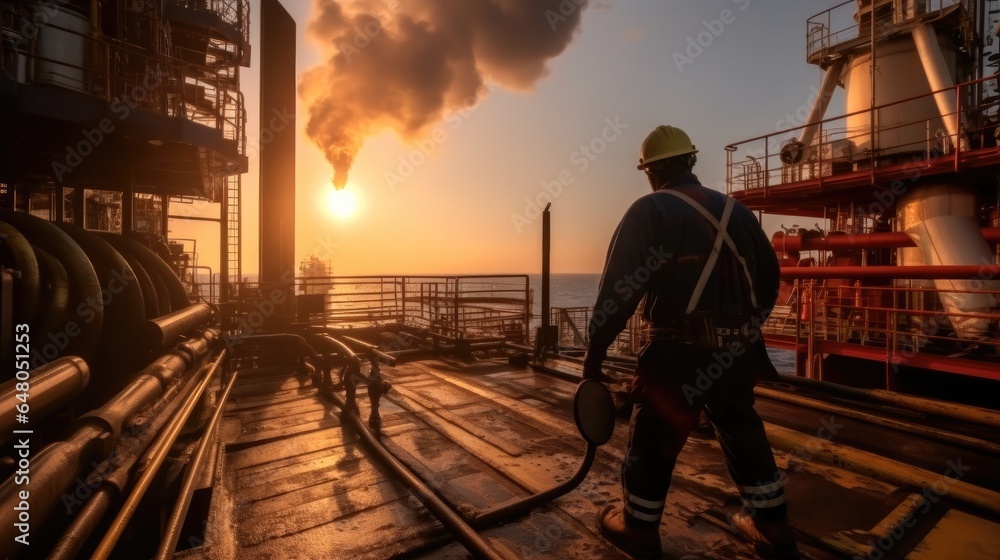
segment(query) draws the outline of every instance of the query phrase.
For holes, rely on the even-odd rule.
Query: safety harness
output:
[[[720,220],[716,219],[707,209],[687,195],[677,191],[664,189],[662,193],[677,198],[695,210],[709,222],[718,232],[711,251],[690,297],[683,315],[657,322],[648,329],[648,340],[667,341],[694,346],[700,349],[717,350],[730,348],[735,343],[745,343],[747,336],[746,329],[735,325],[731,327],[717,327],[708,313],[696,313],[695,309],[700,301],[709,279],[716,266],[724,244],[731,250],[743,269],[748,284],[752,308],[758,308],[752,277],[746,262],[728,231],[728,226],[735,204],[735,199],[728,197]]]

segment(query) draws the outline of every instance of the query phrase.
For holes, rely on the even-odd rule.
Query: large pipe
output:
[[[988,280],[1000,276],[1000,265],[990,264],[977,265],[908,266],[866,266],[781,267],[780,272],[781,278],[786,280],[803,279],[856,279],[860,280],[889,279],[943,279]]]
[[[62,495],[80,474],[94,462],[103,459],[107,452],[106,440],[116,441],[125,422],[141,410],[161,397],[174,378],[184,374],[190,366],[185,358],[172,354],[161,358],[146,368],[124,389],[103,406],[79,419],[77,428],[66,440],[54,443],[42,449],[31,461],[31,526],[42,526],[60,504]],[[17,511],[13,508],[20,502],[19,492],[24,490],[13,475],[0,485],[0,555],[16,556],[22,551],[13,549],[15,545]]]
[[[937,35],[933,23],[926,23],[913,28],[912,34],[919,56],[932,91],[939,91],[933,96],[950,138],[957,150],[964,151],[968,146],[968,142],[961,134],[956,94],[951,90],[955,84],[939,44]],[[960,119],[964,125],[964,118]]]
[[[781,380],[788,383],[828,392],[904,408],[921,413],[967,422],[1000,430],[1000,412],[979,407],[925,398],[879,389],[861,389],[823,381],[807,379],[793,375],[779,374]]]
[[[79,557],[81,550],[102,522],[107,511],[120,501],[125,489],[135,473],[134,467],[140,458],[139,453],[148,447],[196,387],[200,380],[193,376],[182,385],[172,387],[162,407],[151,418],[147,427],[128,442],[119,441],[116,451],[125,448],[124,452],[116,455],[110,466],[112,470],[102,475],[101,484],[86,501],[70,525],[47,556],[48,560],[71,560]]]
[[[134,272],[123,256],[101,237],[78,226],[57,222],[58,227],[73,239],[80,247],[92,264],[99,280],[104,298],[104,323],[99,348],[101,356],[107,356],[133,336],[136,329],[144,319],[144,301],[140,285]],[[120,359],[116,359],[115,365],[122,365]],[[143,364],[130,364],[134,366]]]
[[[104,317],[104,309],[101,285],[93,265],[79,245],[55,224],[28,214],[3,210],[0,214],[0,219],[8,222],[16,228],[32,243],[52,255],[65,269],[70,281],[70,294],[69,309],[78,316],[74,322],[80,331],[78,335],[69,339],[67,346],[62,349],[61,355],[78,355],[86,360],[92,357],[99,343]],[[44,337],[47,333],[36,333],[37,338]],[[68,323],[62,323],[57,328],[64,329]]]
[[[168,292],[166,284],[159,280],[158,276],[151,276],[134,256],[126,252],[118,252],[132,269],[143,298],[144,308],[144,318],[151,320],[168,313],[170,308]],[[162,308],[163,313],[159,312]]]
[[[156,277],[163,283],[169,303],[169,309],[164,309],[162,304],[159,312],[164,313],[178,310],[189,306],[191,302],[183,285],[180,280],[165,261],[161,257],[144,245],[133,239],[120,235],[108,233],[99,234],[114,247],[119,253],[130,255],[137,260],[154,282],[157,282]]]
[[[981,318],[959,317],[958,314],[987,314],[997,303],[997,299],[992,293],[969,293],[970,290],[1000,290],[1000,282],[992,281],[1000,267],[993,266],[994,256],[989,244],[984,240],[978,222],[979,199],[972,190],[955,183],[934,183],[919,186],[906,194],[898,208],[898,217],[905,232],[913,239],[920,251],[926,264],[931,266],[952,265],[974,265],[984,270],[955,280],[940,277],[933,280],[943,308],[950,314],[949,319],[957,334],[963,339],[976,340],[983,339],[989,329],[989,320]]]
[[[188,463],[180,492],[180,498],[172,511],[167,526],[166,532],[160,543],[156,556],[156,560],[167,560],[173,557],[177,544],[178,537],[189,508],[196,481],[215,429],[218,424],[230,393],[238,376],[239,371],[233,373],[221,395],[216,400],[216,408],[207,426],[196,450]]]
[[[773,249],[779,253],[799,252],[813,250],[860,249],[885,249],[907,247],[916,247],[914,240],[904,232],[887,232],[860,234],[835,234],[824,236],[811,237],[800,235],[791,236],[779,231],[772,236],[771,241]],[[981,230],[985,240],[990,243],[1000,242],[1000,227],[986,227]]]
[[[21,501],[21,492],[29,492],[27,501],[30,505],[30,522],[27,529],[43,527],[58,507],[62,506],[62,497],[78,477],[95,462],[102,459],[103,438],[107,436],[107,431],[102,426],[92,423],[84,423],[66,440],[49,445],[30,457],[30,486],[16,483],[18,476],[10,476],[0,487],[0,556],[14,558],[28,554],[29,547],[19,546],[15,538],[21,532],[16,526],[19,512],[14,509]],[[15,434],[15,442],[19,441],[19,436]],[[26,438],[30,446],[31,435]],[[35,546],[41,545],[31,540]]]
[[[150,343],[157,349],[165,348],[204,324],[211,319],[212,309],[207,303],[198,303],[147,322],[147,330]]]
[[[31,417],[33,421],[42,420],[54,411],[59,410],[81,393],[88,384],[90,371],[85,361],[78,357],[65,357],[45,365],[31,372],[30,376],[30,403]],[[6,443],[12,435],[12,430],[16,429],[17,425],[13,411],[20,401],[17,396],[29,392],[18,390],[19,379],[13,379],[0,386],[0,411],[4,411],[0,416],[0,443]]]
[[[823,119],[836,88],[840,82],[844,67],[849,58],[843,57],[834,61],[824,74],[819,93],[812,106],[806,121],[806,126],[802,129],[798,141],[803,146],[809,146],[813,141],[820,128],[820,123]]]
[[[94,422],[104,426],[107,432],[114,435],[116,439],[126,421],[139,410],[155,401],[174,380],[185,373],[189,367],[188,361],[174,353],[160,358],[141,372],[133,381],[114,397],[102,406],[80,417],[82,422]]]
[[[894,419],[845,406],[833,404],[813,398],[805,397],[785,391],[758,386],[753,389],[757,396],[780,401],[811,409],[834,413],[838,415],[861,420],[867,423],[919,435],[928,438],[976,449],[1000,456],[1000,445],[984,440],[934,428],[911,422]]]
[[[18,271],[14,283],[17,295],[13,305],[14,312],[13,317],[17,323],[27,323],[34,319],[39,302],[41,281],[39,266],[31,245],[25,237],[12,225],[0,220],[0,238],[3,242],[0,246],[0,264]]]
[[[142,462],[144,469],[133,489],[91,557],[94,560],[106,560],[113,551],[118,541],[138,507],[139,503],[158,472],[160,467],[197,404],[209,383],[226,356],[227,351],[223,350],[193,392],[172,419],[161,438],[147,454]]]
[[[60,345],[55,343],[60,339],[59,331],[64,331],[70,320],[73,307],[71,279],[66,269],[55,256],[38,246],[33,245],[35,259],[39,267],[40,277],[46,280],[39,283],[40,297],[34,318],[29,323],[34,340],[46,340],[41,346],[37,342],[30,361],[33,367],[44,365],[44,360],[58,357]],[[52,340],[46,333],[52,333],[56,340]],[[67,355],[77,355],[73,352],[66,349]]]
[[[766,428],[768,440],[773,447],[794,454],[807,450],[810,458],[840,467],[857,473],[900,486],[908,486],[920,488],[933,488],[936,493],[939,487],[945,488],[942,494],[960,503],[984,510],[994,515],[1000,514],[1000,493],[973,485],[957,478],[964,473],[953,473],[946,481],[942,475],[869,452],[838,444],[823,438],[812,436],[773,424],[767,423]]]

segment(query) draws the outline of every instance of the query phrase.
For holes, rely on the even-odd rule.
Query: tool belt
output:
[[[720,351],[731,350],[740,346],[747,347],[749,340],[747,329],[743,329],[739,326],[717,326],[710,315],[706,313],[697,312],[690,314],[677,316],[658,321],[647,328],[647,341],[670,342],[691,350],[714,351]]]

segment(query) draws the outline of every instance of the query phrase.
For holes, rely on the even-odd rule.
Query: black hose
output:
[[[347,421],[376,456],[447,528],[455,534],[458,539],[467,549],[478,557],[490,559],[504,559],[501,555],[471,526],[428,486],[382,446],[357,415],[349,410],[343,400],[335,394],[327,395],[342,412],[341,418]]]
[[[576,473],[568,480],[552,488],[521,499],[516,502],[479,513],[471,522],[474,527],[483,528],[521,516],[527,513],[532,509],[547,502],[557,498],[575,489],[586,477],[592,465],[596,455],[597,446],[589,443],[583,460]]]

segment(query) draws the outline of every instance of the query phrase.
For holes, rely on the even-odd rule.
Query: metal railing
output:
[[[788,301],[778,305],[762,327],[764,335],[774,343],[784,346],[793,345],[805,351],[804,373],[809,377],[821,377],[817,364],[819,356],[835,348],[855,354],[884,359],[888,364],[927,363],[922,358],[933,356],[938,359],[936,367],[947,370],[946,360],[962,357],[974,361],[979,357],[988,359],[982,362],[982,372],[993,370],[995,378],[1000,378],[994,359],[1000,352],[1000,334],[996,331],[1000,320],[1000,288],[995,287],[996,281],[975,280],[957,281],[945,290],[932,286],[921,286],[919,281],[909,282],[907,286],[879,287],[844,284],[833,285],[816,280],[797,281]],[[981,308],[948,311],[941,303],[941,299],[961,297],[969,294],[992,297],[994,305]],[[988,373],[976,374],[977,366],[966,364],[959,372],[982,376]]]
[[[991,330],[1000,319],[1000,307],[995,306],[973,312],[949,312],[937,307],[941,290],[931,287],[869,287],[844,285],[828,286],[818,282],[802,282],[793,293],[793,300],[770,316],[762,329],[768,334],[794,336],[797,331],[801,337],[810,334],[819,339],[837,342],[850,342],[865,346],[890,347],[894,350],[913,349],[937,345],[978,344],[1000,347],[996,332]],[[1000,302],[1000,290],[982,290],[948,288],[947,294],[985,294],[993,296]],[[962,330],[966,336],[958,336],[952,324],[957,321],[973,322],[971,326]],[[785,310],[789,315],[783,318],[781,310]]]
[[[821,185],[835,176],[859,171],[877,174],[877,167],[902,163],[915,173],[934,164],[946,163],[957,171],[973,159],[978,149],[997,146],[995,134],[1000,118],[995,101],[973,104],[967,99],[976,99],[976,91],[988,82],[997,82],[995,75],[937,91],[822,120],[817,124],[818,132],[810,146],[799,146],[801,153],[790,158],[786,147],[797,141],[799,134],[808,124],[783,130],[731,144],[725,148],[727,189],[729,194],[806,181],[816,181]],[[905,105],[935,104],[935,95],[946,95],[954,99],[955,110],[945,115],[935,114],[928,118],[917,118],[890,124],[880,123],[879,116],[883,109],[904,107],[898,114],[920,114],[921,111],[907,111]],[[867,117],[867,123],[875,123],[876,131],[873,135],[869,124],[848,126],[851,117]],[[946,119],[959,131],[957,135],[947,133]],[[870,147],[874,136],[875,148]]]
[[[990,356],[1000,355],[1000,288],[982,279],[972,279],[974,288],[962,287],[963,281],[957,281],[945,291],[932,286],[870,287],[853,284],[825,284],[820,281],[797,281],[788,300],[779,304],[761,328],[771,345],[802,347],[812,368],[815,355],[821,354],[818,343],[830,343],[878,350],[878,357],[897,364],[922,363],[921,357],[934,356],[946,357],[972,349],[974,354]],[[584,349],[589,342],[588,324],[592,310],[586,307],[554,308],[550,316],[558,329],[558,344],[561,349]],[[633,315],[609,349],[610,355],[635,356],[645,342],[646,323],[640,311]],[[997,301],[991,308],[970,311],[946,311],[940,304],[941,297],[959,297],[968,294],[987,294]],[[981,367],[996,369],[995,362],[986,361]],[[962,323],[961,329],[956,328],[952,323]]]
[[[528,275],[501,275],[491,276],[469,275],[465,276],[376,276],[295,278],[294,283],[295,307],[289,310],[301,319],[328,326],[383,326],[393,324],[414,327],[452,338],[472,338],[495,337],[514,342],[527,343],[530,319]],[[271,290],[266,286],[243,284],[238,291],[246,299],[252,299],[254,292],[264,299]]]
[[[151,54],[138,46],[116,41],[106,37],[95,39],[87,33],[60,25],[50,20],[30,21],[17,11],[4,11],[4,70],[8,76],[27,83],[51,85],[84,93],[112,104],[112,113],[123,120],[134,109],[142,109],[177,118],[181,118],[218,130],[224,139],[235,142],[239,153],[246,152],[245,111],[236,73],[222,66],[196,64],[166,53]],[[64,54],[40,54],[36,45],[44,40],[65,43]],[[34,40],[24,40],[17,31],[23,28],[34,29]]]
[[[193,10],[213,13],[219,16],[223,21],[240,30],[245,45],[250,45],[250,0],[174,0],[177,6]]]
[[[585,307],[574,307],[568,308],[552,307],[551,312],[552,323],[558,328],[557,344],[562,349],[585,349],[589,343],[589,324],[593,308]],[[645,332],[647,324],[643,318],[641,308],[629,319],[624,330],[619,334],[609,348],[608,353],[612,355],[629,356],[636,356],[645,342]]]
[[[825,54],[828,50],[856,39],[866,40],[870,37],[871,29],[866,27],[870,20],[866,17],[858,18],[858,4],[856,0],[849,0],[809,18],[806,24],[806,37],[807,59],[812,60],[815,56]],[[961,5],[971,12],[971,0],[895,0],[889,4],[884,4],[876,9],[875,23],[877,36],[883,36],[889,26],[900,24],[940,12],[957,5]],[[892,7],[880,15],[878,10],[884,6]]]

